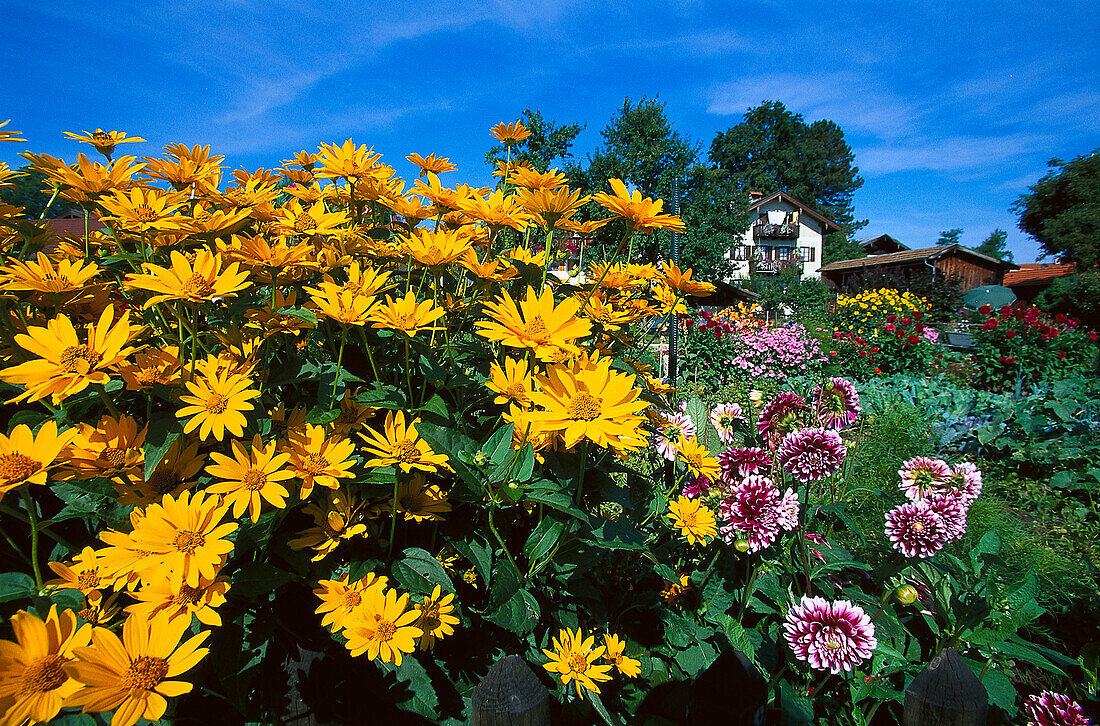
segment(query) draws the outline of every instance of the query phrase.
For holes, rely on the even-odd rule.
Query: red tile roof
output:
[[[1035,285],[1046,283],[1058,277],[1074,274],[1077,270],[1075,265],[1071,264],[1041,263],[1022,263],[1019,270],[1013,270],[1006,273],[1003,284],[1010,287],[1014,286]]]
[[[57,218],[45,220],[45,225],[55,236],[64,237],[83,236],[85,230],[83,217],[74,217],[72,218]],[[96,215],[91,215],[88,221],[88,231],[95,231],[105,228]]]

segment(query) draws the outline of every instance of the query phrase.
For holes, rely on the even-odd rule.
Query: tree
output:
[[[1100,264],[1100,148],[1089,154],[1080,156],[1067,163],[1059,159],[1054,159],[1047,163],[1051,170],[1014,203],[1013,208],[1020,215],[1019,228],[1039,242],[1044,255],[1054,255],[1061,263],[1075,263],[1084,270]]]
[[[1002,260],[1012,262],[1013,260],[1013,253],[1007,249],[1007,231],[996,228],[974,251]]]
[[[942,231],[939,238],[936,242],[937,246],[945,246],[959,244],[963,229],[958,228]]]
[[[19,168],[21,175],[9,181],[9,186],[0,186],[0,202],[23,207],[28,218],[38,218],[46,210],[52,194],[45,190],[51,188],[43,173],[30,165]],[[76,207],[73,203],[57,198],[47,211],[50,216],[58,216]]]
[[[823,239],[822,267],[837,261],[867,257],[867,253],[859,243],[842,234],[830,234]]]
[[[850,235],[867,224],[866,220],[857,221],[854,217],[853,194],[864,183],[854,163],[854,154],[844,139],[843,129],[831,121],[820,120],[808,125],[800,114],[792,114],[780,101],[765,101],[760,106],[747,110],[741,123],[717,134],[711,144],[710,158],[713,163],[728,171],[738,188],[745,192],[756,190],[766,193],[781,190],[803,201],[839,225]]]
[[[525,161],[533,168],[540,172],[547,172],[556,160],[566,160],[572,157],[570,150],[575,139],[585,127],[579,124],[558,125],[544,119],[539,110],[524,109],[521,120],[524,126],[530,133],[529,137],[514,146],[513,158],[518,161]],[[487,163],[495,167],[497,162],[506,160],[506,150],[504,144],[497,144],[489,149],[485,156]]]

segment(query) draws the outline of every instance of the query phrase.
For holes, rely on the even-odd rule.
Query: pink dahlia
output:
[[[723,444],[729,445],[734,440],[734,427],[737,421],[744,421],[744,414],[740,405],[733,403],[723,403],[714,408],[710,415],[710,421],[715,428]]]
[[[835,473],[843,464],[847,450],[837,430],[820,428],[807,428],[792,431],[785,436],[778,450],[777,457],[778,463],[789,473],[803,483],[820,480]]]
[[[713,484],[709,477],[701,475],[693,478],[689,476],[688,480],[684,485],[682,489],[682,496],[691,499],[695,499],[705,492],[709,491]]]
[[[942,548],[949,539],[950,533],[942,517],[926,499],[900,505],[886,514],[885,521],[885,534],[904,556],[924,558],[931,556]]]
[[[849,671],[870,659],[877,644],[874,625],[864,610],[850,601],[840,600],[831,603],[820,597],[803,596],[800,603],[793,605],[788,611],[784,622],[785,638],[797,658],[809,664],[811,668],[838,674],[843,670]]]
[[[825,383],[815,389],[814,394],[816,401],[816,411],[818,419],[822,426],[829,428],[842,429],[851,425],[857,418],[861,411],[859,397],[854,385],[844,378],[834,377],[827,379]]]
[[[727,543],[731,544],[742,537],[749,542],[749,552],[757,552],[771,545],[778,536],[782,527],[779,514],[779,507],[782,497],[771,478],[760,476],[749,476],[733,488],[719,506],[720,531]]]
[[[770,454],[762,448],[752,447],[748,448],[731,448],[722,453],[717,457],[722,467],[722,476],[725,481],[732,483],[739,481],[745,477],[770,470],[772,463]]]
[[[697,430],[691,418],[684,413],[676,413],[667,417],[668,424],[662,427],[654,436],[652,442],[659,454],[671,462],[677,457],[675,446],[682,436],[686,441],[696,436]]]
[[[774,449],[785,435],[800,424],[802,416],[810,410],[803,398],[792,392],[785,391],[778,394],[765,406],[757,422],[757,427],[760,434],[766,438],[770,448]]]
[[[799,504],[798,493],[789,487],[776,506],[776,513],[777,521],[781,528],[788,531],[792,531],[798,528],[799,524]]]
[[[973,503],[981,493],[983,484],[981,472],[974,463],[964,462],[954,465],[952,475],[948,482],[948,487],[953,491],[958,493],[965,501],[967,505]]]
[[[1080,705],[1065,695],[1045,690],[1042,694],[1029,696],[1024,705],[1025,716],[1029,719],[1026,726],[1089,726],[1092,722],[1084,713]]]
[[[914,457],[904,463],[898,473],[901,478],[900,487],[911,500],[919,500],[934,492],[945,489],[948,481],[952,475],[951,467],[945,461],[928,457]]]
[[[947,542],[960,540],[966,532],[969,504],[958,494],[954,492],[944,492],[931,495],[926,500],[932,510],[941,517],[944,527]]]

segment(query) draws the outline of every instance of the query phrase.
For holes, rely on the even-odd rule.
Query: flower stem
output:
[[[347,326],[341,326],[341,337],[339,350],[336,363],[337,365],[334,377],[334,381],[330,398],[330,411],[333,408],[336,400],[336,392],[339,381],[342,368],[342,358],[345,346],[347,334]]]
[[[490,506],[488,514],[488,524],[490,531],[500,546],[507,559],[513,568],[521,582],[524,582],[526,579],[519,569],[514,559],[495,526],[494,519],[494,513],[496,508],[495,503]]]
[[[392,554],[396,533],[397,512],[399,489],[399,478],[396,469],[394,475],[395,479],[392,498],[391,523],[389,538],[387,549],[387,555]]]
[[[38,523],[35,503],[29,491],[29,487],[23,487],[22,492],[23,501],[27,512],[31,536],[31,547],[30,558],[36,587],[38,591],[42,591],[44,586],[38,558],[38,546],[39,540]]]
[[[580,460],[575,496],[575,504],[580,505],[583,492],[583,484],[587,461],[588,440],[586,438],[582,444]]]

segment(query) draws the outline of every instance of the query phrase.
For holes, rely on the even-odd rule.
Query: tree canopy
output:
[[[576,123],[559,125],[545,119],[539,110],[525,109],[520,120],[531,135],[514,146],[514,159],[521,162],[525,161],[533,168],[540,172],[547,172],[557,160],[564,162],[572,158],[570,150],[575,139],[585,127]],[[497,144],[489,149],[485,156],[487,163],[493,166],[505,159],[506,150],[504,144]]]
[[[995,258],[1001,260],[1013,262],[1013,253],[1007,249],[1007,231],[997,228],[975,249],[975,251]]]
[[[1077,157],[1068,163],[1056,158],[1047,163],[1051,170],[1015,202],[1013,209],[1020,215],[1019,228],[1039,242],[1044,255],[1055,256],[1059,262],[1076,264],[1085,269],[1100,265],[1100,148],[1091,153]]]
[[[962,234],[964,230],[960,228],[954,228],[949,230],[945,230],[940,233],[940,236],[936,242],[937,246],[946,246],[960,243]]]
[[[744,192],[756,190],[766,193],[781,190],[803,201],[838,224],[850,235],[868,222],[854,218],[853,195],[863,182],[854,163],[854,154],[844,139],[843,130],[832,121],[822,120],[807,124],[801,115],[792,113],[780,101],[766,101],[746,112],[741,123],[717,134],[711,144],[710,158],[713,163],[729,172],[734,184]]]

